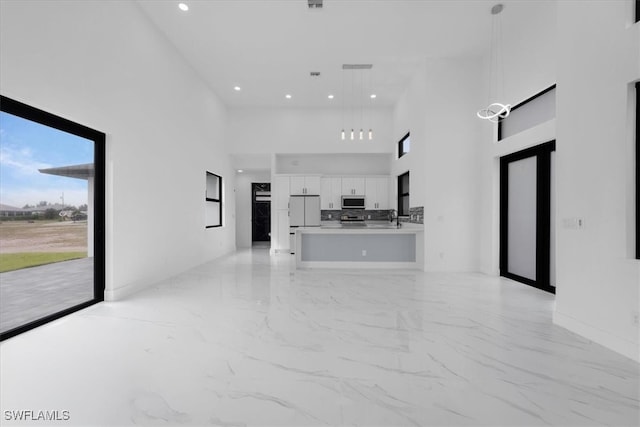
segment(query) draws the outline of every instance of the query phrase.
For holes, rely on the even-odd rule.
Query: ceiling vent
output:
[[[368,69],[372,69],[372,64],[343,64],[342,68],[344,69],[342,70],[357,70]]]
[[[308,8],[311,9],[321,9],[323,6],[323,0],[307,0],[308,2]]]

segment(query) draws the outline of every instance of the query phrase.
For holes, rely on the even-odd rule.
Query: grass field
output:
[[[9,221],[0,223],[0,272],[8,271],[72,259],[87,257],[87,245],[88,229],[86,221],[73,222],[69,221],[50,220],[48,221]]]
[[[86,252],[25,252],[21,253],[0,254],[0,273],[31,267],[75,259],[83,258],[87,256]]]

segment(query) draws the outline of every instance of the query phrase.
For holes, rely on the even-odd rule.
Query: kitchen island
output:
[[[342,226],[338,224],[319,227],[299,228],[296,232],[295,247],[296,268],[410,268],[423,269],[423,253],[424,231],[423,227],[411,224],[400,228],[377,224],[363,227]]]

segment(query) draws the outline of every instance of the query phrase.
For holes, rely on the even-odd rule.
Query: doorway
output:
[[[555,153],[555,140],[505,156],[500,159],[500,275],[555,294],[555,177],[553,170]]]
[[[264,242],[270,242],[271,222],[271,198],[270,183],[252,183],[252,245],[257,245],[264,244]]]

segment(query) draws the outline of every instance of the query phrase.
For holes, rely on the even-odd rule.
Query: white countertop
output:
[[[424,232],[424,226],[421,224],[417,224],[403,223],[399,229],[395,224],[391,225],[387,221],[382,222],[368,222],[366,226],[362,226],[344,225],[338,222],[333,222],[329,223],[325,222],[319,227],[300,227],[296,229],[298,232],[311,233],[317,233],[328,234],[338,232],[342,234],[346,233],[353,234],[387,234],[400,233],[404,234],[409,233],[417,233]]]

